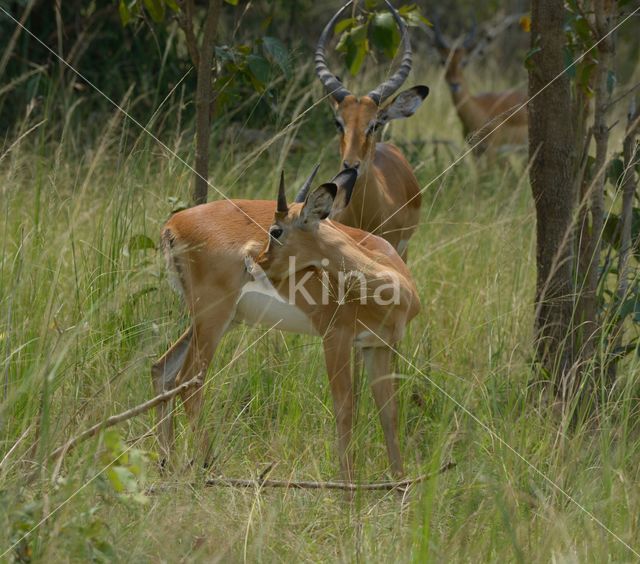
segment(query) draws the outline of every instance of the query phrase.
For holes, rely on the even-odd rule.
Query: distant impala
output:
[[[402,337],[407,324],[419,312],[420,304],[414,282],[405,264],[390,244],[382,238],[326,219],[332,210],[339,213],[348,205],[357,176],[355,169],[341,171],[333,180],[310,191],[313,173],[301,190],[295,203],[287,205],[283,178],[276,201],[236,200],[218,201],[194,207],[173,215],[162,230],[163,249],[178,288],[184,296],[191,315],[191,326],[152,368],[154,388],[158,394],[199,376],[203,382],[195,392],[185,391],[181,396],[193,427],[197,427],[202,404],[202,387],[207,370],[221,339],[234,323],[242,323],[320,336],[322,340],[337,424],[339,457],[343,477],[350,481],[353,476],[352,456],[348,448],[351,440],[354,406],[350,359],[352,347],[361,349],[378,409],[393,473],[399,476],[403,471],[397,432],[397,410],[389,344],[397,343]],[[173,427],[170,404],[159,408],[161,445],[167,455],[173,441]]]
[[[453,46],[442,34],[437,21],[433,29],[434,44],[440,53],[445,67],[445,77],[459,118],[462,123],[464,135],[472,145],[478,142],[495,128],[497,128],[477,149],[478,154],[486,150],[494,151],[500,147],[512,145],[526,145],[528,140],[528,114],[525,106],[504,123],[501,122],[527,101],[527,95],[525,91],[510,90],[473,95],[470,91],[463,73],[471,55],[477,50],[476,26],[466,35],[461,45]]]
[[[330,20],[320,36],[315,53],[316,72],[330,97],[335,115],[335,123],[341,135],[340,152],[343,168],[355,168],[358,172],[358,178],[350,205],[339,213],[333,212],[332,217],[344,224],[376,233],[391,243],[406,261],[408,241],[418,226],[421,202],[420,188],[411,167],[398,148],[393,145],[377,142],[377,133],[383,125],[394,119],[409,117],[414,114],[430,91],[426,86],[416,86],[401,93],[385,106],[385,101],[401,87],[410,72],[412,64],[410,40],[404,21],[389,2],[385,1],[401,31],[403,52],[401,64],[396,73],[365,96],[359,98],[350,93],[341,82],[329,69],[326,62],[326,46],[335,25],[353,2],[347,2]]]

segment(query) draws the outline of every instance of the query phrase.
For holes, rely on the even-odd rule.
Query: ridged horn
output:
[[[403,54],[400,66],[393,76],[381,84],[375,89],[367,95],[378,105],[382,104],[387,98],[397,91],[407,78],[412,66],[412,54],[409,35],[406,25],[397,11],[388,0],[384,1],[392,14],[400,30],[402,37]]]
[[[295,203],[304,203],[310,188],[318,170],[320,166],[318,162],[314,167],[311,173],[299,191],[295,199]]]
[[[351,93],[343,86],[341,81],[330,71],[326,62],[326,45],[329,40],[336,23],[352,3],[352,0],[349,0],[331,19],[327,24],[322,32],[317,44],[314,58],[316,69],[316,73],[318,77],[328,93],[339,103]]]
[[[277,213],[281,213],[288,214],[288,207],[286,198],[284,176],[284,169],[281,172],[280,182],[277,201]]]
[[[472,27],[466,35],[463,41],[463,46],[466,51],[471,51],[476,46],[477,40],[477,22],[474,16],[472,22]]]

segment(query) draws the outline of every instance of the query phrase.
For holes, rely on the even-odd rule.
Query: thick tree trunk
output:
[[[536,210],[537,228],[537,262],[535,344],[538,359],[545,371],[553,377],[559,391],[567,391],[569,371],[574,362],[572,331],[572,318],[574,307],[574,289],[572,273],[572,224],[575,202],[574,164],[576,159],[569,77],[565,74],[564,48],[565,44],[563,0],[532,0],[532,22],[531,35],[534,52],[529,78],[529,96],[537,95],[529,105],[529,130],[531,167],[530,178]]]
[[[207,202],[210,128],[210,113],[212,94],[212,69],[214,49],[214,44],[222,0],[209,0],[201,45],[199,52],[198,63],[196,100],[196,143],[195,178],[193,196],[192,200],[195,205]]]

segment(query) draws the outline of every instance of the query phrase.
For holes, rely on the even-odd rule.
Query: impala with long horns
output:
[[[463,70],[472,58],[479,55],[487,41],[492,39],[491,34],[478,41],[476,23],[460,42],[453,43],[444,37],[436,20],[434,24],[432,36],[434,45],[440,53],[445,70],[445,76],[457,114],[462,124],[465,137],[472,145],[479,143],[475,153],[481,153],[487,150],[491,152],[501,147],[527,144],[528,136],[528,116],[526,107],[527,97],[526,92],[515,90],[482,93],[475,95],[471,93],[464,75]],[[486,140],[481,140],[489,134]]]
[[[397,432],[397,412],[394,383],[391,374],[391,345],[400,341],[409,321],[418,313],[420,305],[414,282],[405,264],[392,246],[382,238],[329,220],[330,213],[340,213],[349,203],[357,176],[355,169],[345,169],[330,182],[310,190],[314,170],[293,204],[287,204],[283,177],[280,183],[277,201],[231,200],[213,202],[182,211],[171,217],[162,230],[163,247],[170,269],[190,311],[191,326],[152,368],[153,383],[158,394],[197,377],[203,379],[221,338],[235,322],[321,336],[337,424],[339,460],[343,477],[351,480],[353,466],[349,446],[351,440],[354,404],[349,357],[353,346],[361,348],[379,413],[392,470],[398,476],[403,470]],[[166,456],[173,441],[173,427],[170,404],[159,409],[160,441]],[[195,428],[202,405],[202,383],[196,391],[183,391],[182,397],[188,417]]]
[[[330,98],[335,113],[335,123],[341,135],[340,151],[342,166],[346,168],[355,168],[358,172],[358,177],[350,205],[339,213],[332,214],[332,218],[344,224],[376,233],[391,243],[406,261],[408,241],[418,226],[421,202],[420,188],[411,167],[398,148],[390,144],[377,142],[377,133],[388,121],[413,115],[429,93],[428,86],[416,86],[401,93],[389,103],[384,104],[404,83],[411,69],[412,57],[409,35],[405,24],[398,12],[385,0],[400,30],[402,37],[402,59],[398,69],[391,77],[365,96],[359,98],[350,93],[339,79],[329,70],[326,60],[326,47],[336,23],[351,5],[350,0],[330,20],[320,36],[315,53],[316,71]]]

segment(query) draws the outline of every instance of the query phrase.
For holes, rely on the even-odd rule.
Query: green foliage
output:
[[[372,11],[377,2],[365,2],[365,12],[354,17],[345,18],[337,23],[334,30],[335,35],[340,36],[336,49],[344,55],[345,62],[351,75],[355,75],[359,72],[365,60],[367,55],[376,51],[383,53],[387,57],[392,58],[396,55],[401,39],[401,35],[393,15],[386,9]],[[430,25],[429,21],[422,15],[416,3],[400,7],[398,11],[409,27],[423,24]]]
[[[123,440],[117,429],[109,429],[103,434],[104,450],[101,455],[101,460],[106,468],[105,475],[109,483],[117,494],[136,502],[144,504],[148,503],[148,499],[144,492],[144,484],[148,459],[146,453],[141,450],[129,447]]]
[[[606,257],[603,265],[599,288],[600,305],[605,319],[604,326],[607,335],[613,331],[617,331],[620,324],[624,323],[625,330],[617,348],[612,353],[618,357],[634,352],[640,356],[640,202],[636,191],[631,212],[631,224],[628,254],[627,290],[622,296],[615,291],[623,274],[618,271],[618,259],[622,246],[622,212],[616,212],[613,205],[608,205],[603,232],[603,248]],[[608,164],[606,173],[607,193],[612,203],[620,199],[622,185],[626,175],[636,172],[626,169],[621,153],[617,153],[612,156]]]
[[[269,101],[273,101],[275,94],[272,84],[281,76],[286,80],[291,77],[291,65],[288,51],[282,42],[274,37],[266,36],[249,43],[238,45],[222,45],[215,48],[217,66],[214,81],[214,89],[216,93],[216,112],[221,113],[227,107],[238,102],[242,97],[254,92],[260,93]]]

